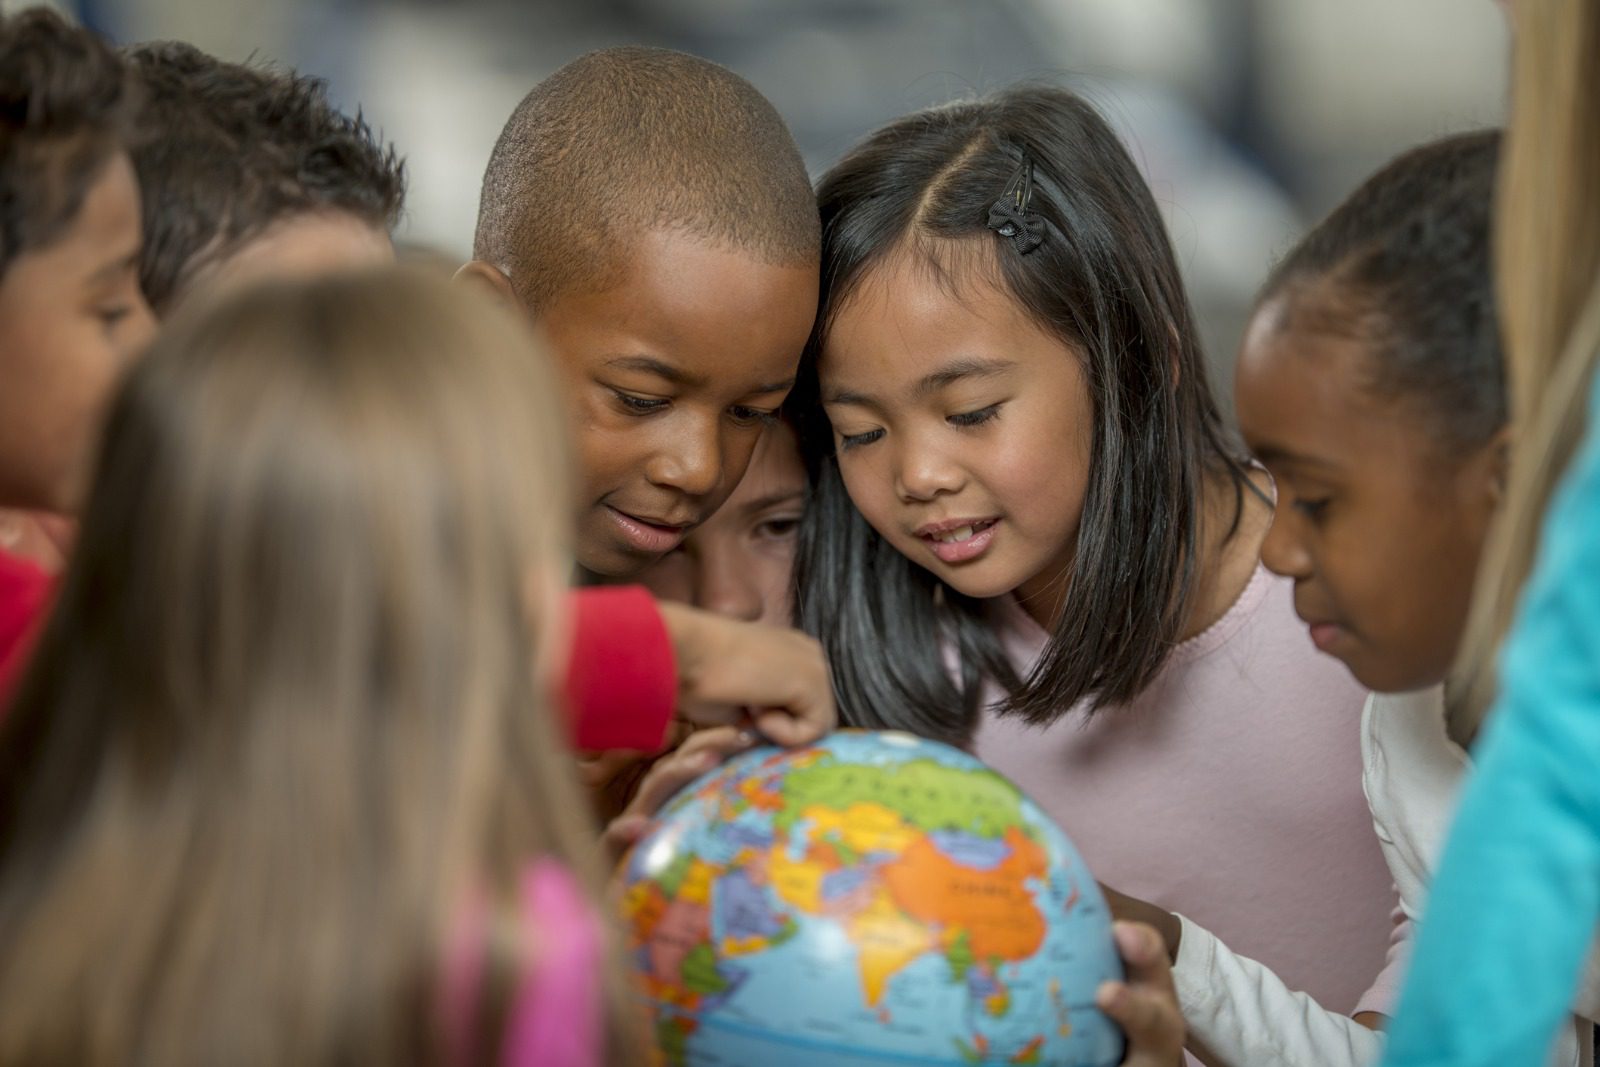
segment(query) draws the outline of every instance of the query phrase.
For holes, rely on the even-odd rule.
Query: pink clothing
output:
[[[568,871],[555,861],[543,860],[529,866],[522,882],[522,918],[530,963],[516,991],[504,1034],[499,1063],[505,1067],[599,1067],[604,1061],[603,999],[604,936],[598,915]],[[478,1007],[486,958],[486,916],[481,904],[463,916],[446,961],[442,1009],[453,1062],[460,1064],[477,1062],[475,1015]]]
[[[1338,661],[1318,653],[1292,609],[1292,583],[1259,567],[1237,602],[1215,625],[1177,647],[1154,684],[1128,705],[1102,709],[1088,720],[1076,710],[1044,728],[986,713],[976,740],[976,754],[1022,786],[1069,834],[1098,878],[1113,888],[1175,911],[1205,926],[1236,952],[1266,964],[1292,988],[1305,991],[1329,1009],[1346,1013],[1369,1009],[1362,995],[1384,967],[1397,900],[1362,789],[1361,718],[1365,693]],[[1012,602],[1004,623],[1006,648],[1020,671],[1032,667],[1047,635]]]

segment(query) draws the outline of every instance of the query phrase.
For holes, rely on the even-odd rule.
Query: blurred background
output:
[[[275,60],[324,77],[341,107],[362,110],[410,161],[409,209],[400,237],[461,259],[469,254],[481,173],[499,129],[521,96],[540,78],[585,50],[621,43],[659,44],[725,63],[752,81],[785,114],[815,176],[862,134],[900,113],[1029,78],[1055,78],[1090,96],[1121,130],[1162,204],[1225,398],[1231,390],[1228,373],[1251,297],[1272,262],[1300,232],[1386,159],[1407,146],[1450,132],[1502,121],[1509,35],[1502,11],[1489,0],[255,0],[82,0],[54,4],[120,41],[181,38],[226,58]]]

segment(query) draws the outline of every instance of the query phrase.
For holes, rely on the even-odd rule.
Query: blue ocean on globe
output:
[[[842,731],[799,749],[762,748],[733,759],[680,793],[624,861],[622,911],[638,985],[649,1004],[659,1062],[670,1067],[879,1067],[886,1065],[1040,1064],[1061,1067],[1113,1067],[1122,1059],[1123,1035],[1092,1003],[1100,982],[1122,976],[1104,899],[1068,838],[1015,785],[965,752],[901,733]]]

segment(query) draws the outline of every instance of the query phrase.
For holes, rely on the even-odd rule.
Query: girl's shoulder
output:
[[[522,877],[522,928],[532,932],[530,963],[519,986],[507,1030],[502,1063],[507,1067],[599,1067],[603,1059],[602,987],[605,950],[600,918],[575,878],[564,866],[548,859],[531,864]]]
[[[500,1062],[505,1067],[600,1067],[604,1060],[603,999],[605,940],[601,919],[579,882],[562,863],[542,858],[527,865],[519,886],[519,920],[525,965],[506,1018]],[[488,956],[489,918],[487,902],[479,896],[458,919],[447,953],[443,992],[444,1026],[454,1063],[477,1062],[474,1021],[481,1007]]]
[[[1224,648],[1248,631],[1262,627],[1276,631],[1284,625],[1283,607],[1286,602],[1292,619],[1292,581],[1275,575],[1258,562],[1237,595],[1218,617],[1198,633],[1181,641],[1174,647],[1168,664],[1177,665],[1202,659]]]

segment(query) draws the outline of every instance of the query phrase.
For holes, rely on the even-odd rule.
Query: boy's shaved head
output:
[[[153,308],[164,314],[201,269],[222,262],[270,229],[296,217],[335,212],[382,232],[397,223],[404,195],[404,167],[393,148],[383,144],[362,118],[343,115],[327,100],[325,82],[274,67],[226,62],[182,42],[151,42],[130,47],[125,53],[144,90],[144,121],[153,134],[132,153],[144,195],[145,250],[141,258],[141,283]]]
[[[664,230],[684,233],[772,264],[810,264],[819,256],[819,222],[813,194],[800,154],[778,112],[749,82],[715,63],[671,50],[628,46],[590,53],[568,64],[534,88],[513,113],[494,148],[484,177],[473,256],[505,272],[523,301],[536,309],[573,287],[607,288],[623,266],[629,231]]]

